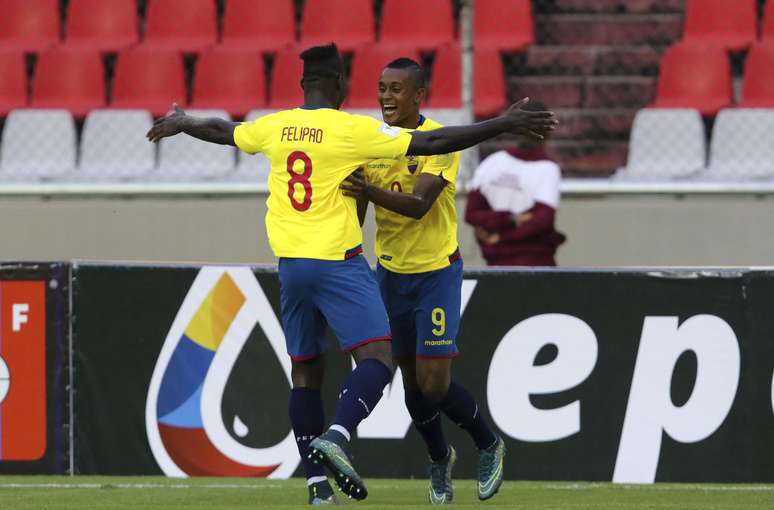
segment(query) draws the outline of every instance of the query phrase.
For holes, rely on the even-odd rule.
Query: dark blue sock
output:
[[[440,409],[438,404],[424,397],[421,392],[417,392],[406,390],[405,397],[405,401],[408,411],[411,416],[415,427],[426,443],[431,460],[437,462],[445,459],[448,453],[448,444],[444,436],[441,422]]]
[[[310,442],[322,433],[324,428],[324,410],[320,391],[307,388],[293,388],[291,392],[289,403],[289,414],[291,423],[296,439],[299,452],[307,479],[325,475],[323,464],[315,464],[308,457],[308,450]]]
[[[340,400],[333,424],[344,427],[352,436],[361,421],[366,418],[375,407],[381,398],[384,387],[390,382],[392,375],[390,369],[381,362],[375,359],[367,359],[360,362],[356,368],[349,375],[341,388]]]
[[[485,449],[493,445],[496,441],[496,437],[479,412],[477,404],[470,393],[463,387],[452,380],[446,397],[440,403],[440,407],[447,416],[470,434],[476,445],[480,449]]]

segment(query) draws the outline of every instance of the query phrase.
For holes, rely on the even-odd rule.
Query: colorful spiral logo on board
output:
[[[262,328],[290,385],[290,361],[285,353],[285,341],[281,327],[264,292],[249,267],[204,267],[197,275],[170,329],[160,353],[150,382],[146,406],[146,430],[153,455],[163,472],[169,476],[241,476],[283,478],[291,476],[300,461],[292,430],[281,442],[266,448],[254,448],[241,443],[228,431],[230,426],[237,437],[245,426],[237,418],[229,425],[224,422],[221,410],[224,390],[230,374],[245,343],[256,325]]]

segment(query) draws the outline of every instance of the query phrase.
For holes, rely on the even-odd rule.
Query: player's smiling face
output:
[[[383,119],[388,125],[415,129],[419,114],[419,107],[424,94],[424,89],[417,89],[409,71],[404,69],[385,68],[379,82],[379,100],[382,111]]]

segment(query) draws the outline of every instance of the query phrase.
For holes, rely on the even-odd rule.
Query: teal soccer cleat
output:
[[[452,473],[457,457],[456,450],[449,444],[449,451],[447,456],[444,460],[437,462],[431,462],[430,467],[430,476],[429,499],[431,504],[450,504],[453,500],[453,492]]]
[[[351,498],[358,500],[366,499],[368,493],[364,483],[354,468],[347,453],[341,445],[346,443],[342,440],[337,441],[338,432],[328,431],[313,440],[310,444],[310,458],[316,463],[322,463],[334,476],[335,481],[342,492]]]
[[[309,504],[313,506],[332,505],[337,504],[337,501],[330,485],[327,480],[325,481],[321,481],[308,486],[309,494]]]
[[[495,495],[501,486],[503,479],[503,461],[506,451],[505,445],[503,439],[498,437],[496,442],[489,448],[480,451],[479,456],[478,482],[477,486],[478,498],[483,501],[488,499]]]

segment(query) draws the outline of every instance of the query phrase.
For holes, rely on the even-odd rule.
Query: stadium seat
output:
[[[66,42],[68,47],[86,48],[106,52],[115,52],[138,43],[138,31],[139,25],[135,0],[70,0],[67,19]]]
[[[0,51],[0,116],[5,116],[11,110],[27,106],[27,82],[24,55],[20,52],[6,52]]]
[[[256,51],[218,49],[204,51],[199,57],[193,87],[192,107],[203,109],[225,109],[234,117],[243,117],[250,109],[266,107],[266,90],[263,57]]]
[[[764,43],[770,43],[774,42],[774,2],[767,1],[764,6],[764,14],[762,26],[762,39]]]
[[[494,49],[476,49],[474,53],[474,116],[479,117],[489,117],[498,114],[506,104],[507,98],[505,83],[505,73],[501,56],[499,51]]]
[[[381,20],[380,43],[403,48],[413,48],[423,51],[431,51],[441,46],[452,42],[454,38],[454,18],[452,8],[452,3],[448,0],[423,0],[419,2],[414,0],[385,0]]]
[[[303,64],[299,57],[299,53],[297,49],[287,49],[278,52],[275,57],[270,88],[270,92],[269,107],[275,109],[293,108],[299,106],[303,103],[303,92],[300,85],[303,69]]]
[[[386,47],[379,45],[372,45],[360,49],[356,51],[353,59],[349,84],[349,95],[346,103],[346,107],[359,108],[373,108],[378,107],[378,83],[384,66],[391,61],[400,57],[407,57],[421,63],[419,55],[416,51],[403,51],[390,47]]]
[[[93,111],[88,115],[84,124],[81,143],[81,154],[79,167],[74,174],[78,180],[101,181],[119,181],[137,179],[147,176],[154,170],[155,160],[155,146],[147,141],[145,135],[152,125],[152,118],[146,110],[118,110],[104,109]]]
[[[73,118],[67,110],[14,110],[6,118],[0,149],[0,182],[33,182],[57,178],[72,172],[75,167],[76,157],[76,132]]]
[[[717,46],[732,51],[744,50],[752,44],[757,38],[757,28],[758,20],[756,0],[736,0],[732,2],[725,0],[689,0],[687,5],[685,19],[684,39],[685,43]]]
[[[500,51],[517,51],[533,43],[535,39],[535,32],[531,0],[476,0],[474,18],[474,46],[478,49],[494,49]]]
[[[215,44],[217,39],[217,23],[216,4],[215,0],[150,0],[146,20],[146,29],[142,45],[155,49],[175,50],[194,53]]]
[[[183,107],[186,99],[185,78],[182,57],[176,51],[148,51],[138,47],[120,53],[116,63],[111,106],[115,108],[146,109],[154,116],[160,116],[169,111],[174,101]]]
[[[617,179],[631,181],[649,181],[670,180],[691,177],[704,169],[706,157],[706,146],[703,121],[698,111],[686,109],[644,109],[639,111],[635,117],[631,133],[629,152],[627,166],[616,175]]]
[[[342,51],[351,51],[358,47],[374,41],[375,21],[372,2],[368,0],[306,0],[302,18],[301,45],[305,47],[327,44],[334,40]]]
[[[659,108],[685,108],[696,109],[706,116],[712,116],[731,103],[732,85],[730,63],[725,51],[721,47],[698,46],[686,44],[679,44],[669,49],[662,58],[656,101],[653,106]]]
[[[190,136],[177,136],[164,139],[159,143],[159,165],[157,170],[153,175],[154,180],[169,182],[184,182],[219,179],[235,171],[236,157],[236,148],[229,146],[204,143]],[[217,117],[230,120],[228,113],[221,110],[188,110],[190,115],[205,117]]]
[[[240,152],[236,171],[227,178],[227,180],[249,183],[266,183],[270,172],[270,161],[264,155],[259,153],[254,155]],[[252,121],[265,115],[271,114],[276,112],[276,110],[254,110],[249,112],[245,118],[246,121]]]
[[[498,113],[506,103],[505,77],[502,61],[498,50],[485,49],[474,51],[474,114],[478,117],[486,117]],[[430,96],[428,106],[432,108],[458,108],[462,107],[461,96],[461,56],[459,46],[451,45],[439,49],[436,55],[433,69]]]
[[[32,108],[57,109],[68,109],[75,117],[82,118],[91,110],[106,106],[105,79],[101,56],[97,51],[74,50],[61,47],[39,54],[31,102]]]
[[[292,0],[275,0],[269,4],[268,2],[256,2],[252,0],[230,0],[226,3],[223,21],[223,33],[222,46],[237,49],[270,52],[292,44],[295,40],[295,18]]]
[[[455,45],[440,47],[435,54],[432,70],[428,106],[432,108],[462,108],[461,85],[461,56],[459,46]]]
[[[760,44],[752,47],[746,59],[742,99],[740,106],[746,108],[774,108],[774,46],[766,44]]]
[[[59,0],[0,0],[0,50],[13,50],[31,52],[43,51],[57,45],[60,39],[60,23]]]
[[[734,181],[756,179],[769,179],[774,177],[774,110],[758,109],[726,109],[719,113],[714,124],[710,149],[710,157],[707,172],[701,177],[714,180]]]

